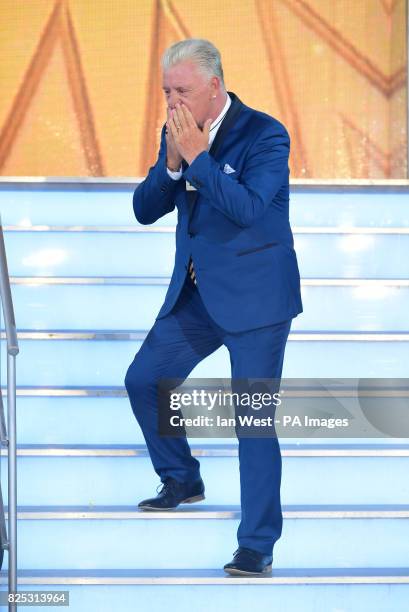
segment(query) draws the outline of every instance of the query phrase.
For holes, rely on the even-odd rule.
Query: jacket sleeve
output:
[[[166,214],[174,210],[175,206],[174,199],[175,192],[179,182],[170,177],[167,171],[166,164],[166,149],[165,126],[162,127],[161,140],[158,158],[154,166],[151,167],[147,176],[136,188],[133,195],[133,208],[135,216],[138,222],[142,224],[151,224]]]
[[[278,122],[263,130],[251,146],[246,158],[240,180],[235,179],[223,172],[218,162],[207,152],[200,153],[185,171],[183,175],[209,203],[227,216],[231,220],[241,227],[249,227],[264,214],[282,185],[288,171],[288,163],[290,148],[290,139],[286,128]]]

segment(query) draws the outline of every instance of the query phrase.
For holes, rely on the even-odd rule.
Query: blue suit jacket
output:
[[[164,302],[156,318],[164,317],[174,305],[184,284],[190,255],[192,256],[199,292],[210,315],[225,331],[238,332],[274,324],[294,317],[303,311],[300,289],[300,277],[289,219],[289,166],[290,139],[286,127],[273,117],[244,105],[233,92],[229,92],[232,102],[209,151],[200,153],[189,167],[184,161],[182,178],[176,181],[169,176],[166,169],[166,151],[165,124],[162,130],[158,159],[143,182],[138,185],[133,196],[133,206],[136,219],[142,224],[151,224],[177,207],[176,248],[174,269]],[[197,190],[186,192],[186,180]],[[228,164],[235,172],[226,173],[224,166]]]

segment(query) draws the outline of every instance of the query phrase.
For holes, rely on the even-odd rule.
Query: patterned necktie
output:
[[[194,212],[194,208],[197,195],[197,193],[192,191],[186,191],[189,204],[191,210],[191,214],[189,222],[189,224],[191,220]],[[191,279],[195,285],[197,285],[197,281],[193,264],[192,256],[191,255],[189,260],[188,267],[188,272]]]
[[[194,272],[192,257],[190,257],[189,265],[188,266],[188,270],[190,277],[195,284],[197,285],[197,283],[195,275],[195,270]]]

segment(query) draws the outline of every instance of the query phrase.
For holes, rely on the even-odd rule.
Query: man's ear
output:
[[[216,96],[220,87],[220,79],[216,76],[215,75],[211,78],[212,88],[212,94]]]

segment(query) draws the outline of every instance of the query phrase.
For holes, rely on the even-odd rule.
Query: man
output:
[[[292,319],[302,312],[299,272],[289,220],[289,135],[284,126],[274,118],[243,104],[235,93],[226,91],[219,51],[204,39],[188,39],[171,46],[162,57],[163,87],[167,104],[167,121],[162,130],[159,155],[156,163],[134,193],[133,204],[136,219],[143,224],[150,224],[178,207],[175,265],[166,297],[153,326],[128,370],[125,381],[133,412],[141,427],[154,468],[164,486],[157,496],[140,502],[139,507],[144,510],[165,510],[204,499],[204,485],[200,475],[200,463],[192,456],[186,437],[165,437],[158,434],[157,381],[162,378],[186,378],[196,365],[224,344],[230,353],[232,379],[263,378],[280,380],[286,343]],[[237,533],[239,547],[223,569],[232,574],[263,574],[271,570],[273,546],[281,535],[282,517],[280,498],[281,470],[280,448],[276,437],[241,437],[239,441],[240,481],[242,518]],[[197,190],[186,191],[187,182]]]

